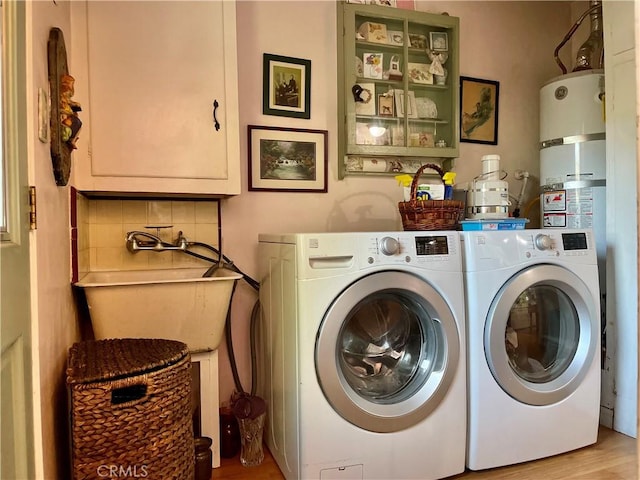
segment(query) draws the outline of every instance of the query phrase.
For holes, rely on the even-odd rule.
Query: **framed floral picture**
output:
[[[263,62],[263,114],[308,119],[310,118],[310,97],[311,61],[308,60],[264,53]]]
[[[299,129],[264,126],[248,125],[248,141],[249,191],[286,191],[327,193],[327,178],[328,156],[327,148],[328,132],[324,130]]]
[[[430,64],[420,63],[414,63],[408,62],[408,72],[409,82],[415,83],[428,84],[433,84],[433,75],[429,69]]]

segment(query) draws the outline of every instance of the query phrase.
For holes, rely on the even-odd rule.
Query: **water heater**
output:
[[[541,215],[543,228],[593,228],[598,257],[601,294],[605,293],[605,261],[606,255],[605,210],[606,163],[604,105],[604,70],[584,70],[556,77],[545,84],[540,91],[540,149]]]

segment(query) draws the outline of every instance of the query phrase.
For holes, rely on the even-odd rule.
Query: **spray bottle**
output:
[[[440,200],[444,198],[445,194],[445,187],[441,184],[434,184],[425,183],[421,184],[418,184],[416,194],[416,200]],[[403,174],[394,177],[398,183],[398,184],[403,186],[404,194],[404,201],[411,201],[411,186],[413,179],[413,177],[407,174]]]
[[[445,187],[444,194],[444,200],[453,200],[453,187],[457,173],[453,172],[446,172],[443,177]]]

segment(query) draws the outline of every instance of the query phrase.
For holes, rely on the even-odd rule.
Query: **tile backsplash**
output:
[[[178,251],[140,251],[133,254],[127,250],[125,241],[127,232],[135,230],[148,232],[158,236],[165,242],[174,243],[180,231],[190,241],[201,242],[218,248],[218,200],[165,200],[127,199],[100,199],[88,198],[78,193],[76,206],[77,216],[76,222],[77,234],[77,260],[79,277],[89,271],[149,269],[207,266],[211,263]],[[216,258],[214,253],[201,247],[191,247],[191,251],[210,258]]]

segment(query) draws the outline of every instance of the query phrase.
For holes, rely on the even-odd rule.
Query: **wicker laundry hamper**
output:
[[[179,341],[156,339],[111,339],[76,343],[69,350],[67,374],[70,407],[73,479],[134,478],[189,480],[193,478],[195,465],[191,386],[191,362],[187,345]]]
[[[403,201],[398,204],[399,211],[402,219],[403,227],[404,231],[449,230],[454,230],[458,229],[460,220],[462,220],[464,215],[464,202],[453,200],[421,200],[417,199],[417,191],[419,178],[425,169],[429,168],[436,171],[443,180],[444,173],[440,166],[433,164],[424,164],[416,172],[412,181],[411,188],[411,196],[409,201]]]

